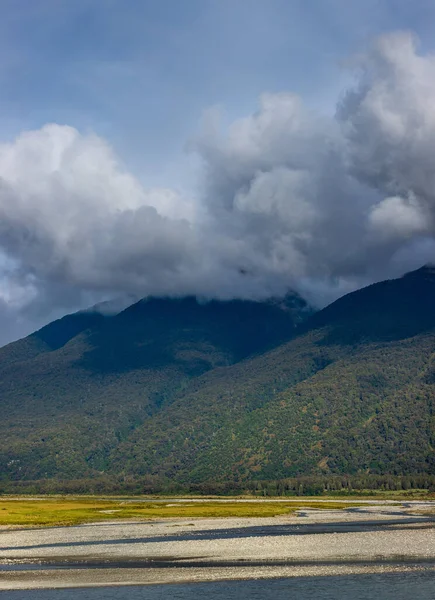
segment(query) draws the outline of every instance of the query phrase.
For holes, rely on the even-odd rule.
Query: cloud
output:
[[[144,290],[164,291],[162,281],[169,279],[191,260],[194,235],[190,222],[183,218],[183,199],[170,190],[144,190],[134,178],[122,168],[108,145],[97,136],[83,136],[73,128],[51,124],[37,131],[23,133],[14,143],[0,145],[0,246],[9,261],[3,268],[3,277],[8,279],[8,288],[19,284],[33,287],[36,296],[45,295],[47,286],[51,291],[70,288],[86,291],[129,292]],[[187,205],[186,212],[192,218],[191,206]]]
[[[205,161],[205,200],[217,223],[223,224],[231,236],[250,241],[248,254],[254,270],[260,270],[267,290],[280,281],[296,288],[311,290],[312,299],[316,300],[316,289],[326,298],[384,277],[397,275],[402,272],[398,257],[409,266],[420,266],[417,261],[434,259],[431,245],[422,242],[435,234],[435,173],[433,151],[435,143],[435,57],[418,55],[416,41],[410,33],[399,32],[382,36],[354,63],[357,69],[355,86],[343,93],[334,119],[314,114],[293,94],[267,94],[262,97],[256,113],[233,124],[225,134],[221,134],[216,114],[212,114],[196,147]]]
[[[416,40],[408,33],[397,33],[379,38],[369,55],[361,59],[361,76],[359,85],[348,93],[339,111],[345,128],[351,165],[356,176],[384,193],[397,194],[405,197],[412,193],[420,200],[432,204],[435,177],[432,154],[435,137],[435,112],[434,108],[435,90],[435,56],[419,56],[416,52]]]
[[[397,196],[386,198],[378,204],[374,206],[369,216],[369,225],[377,238],[382,239],[397,239],[400,243],[409,238],[427,233],[429,233],[428,222],[422,210],[414,198],[406,199]]]
[[[416,40],[408,32],[383,35],[356,62],[356,83],[342,94],[334,118],[313,112],[294,93],[263,94],[257,112],[222,128],[217,110],[207,112],[200,134],[189,144],[202,160],[202,179],[195,197],[188,198],[170,189],[145,189],[125,168],[107,143],[97,135],[85,135],[70,127],[53,124],[23,134],[11,143],[0,145],[0,301],[17,315],[48,315],[50,311],[73,308],[108,297],[195,294],[206,297],[263,298],[296,289],[320,306],[345,292],[435,259],[435,57],[418,53]]]
[[[360,184],[348,176],[345,160],[346,156],[344,140],[338,123],[311,113],[298,98],[290,94],[269,95],[262,96],[258,112],[248,118],[234,123],[225,138],[208,126],[205,135],[197,141],[197,147],[205,161],[206,192],[205,201],[215,223],[224,228],[230,238],[241,239],[248,245],[246,256],[239,256],[239,262],[249,261],[253,272],[261,271],[261,276],[267,289],[288,285],[297,286],[297,280],[303,276],[333,275],[341,271],[343,260],[349,261],[354,253],[354,240],[363,236],[360,214],[363,206],[364,194]]]

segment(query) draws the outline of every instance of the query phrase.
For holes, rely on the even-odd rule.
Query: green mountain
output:
[[[89,477],[111,468],[111,456],[115,448],[151,417],[164,410],[190,383],[209,370],[227,366],[278,345],[292,336],[298,323],[313,311],[298,295],[290,295],[282,301],[259,302],[237,301],[200,303],[195,298],[142,300],[111,318],[91,310],[70,315],[52,323],[24,339],[0,349],[0,472],[4,478],[23,479]]]
[[[91,313],[75,314],[0,350],[0,396],[3,417],[0,426],[0,472],[8,479],[75,478],[105,475],[148,479],[155,482],[197,483],[280,479],[304,475],[359,474],[435,474],[435,269],[426,266],[399,279],[375,284],[346,296],[314,315],[297,295],[283,303],[215,302],[200,304],[194,299],[141,301],[113,318]]]

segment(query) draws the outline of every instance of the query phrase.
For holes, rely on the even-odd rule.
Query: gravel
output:
[[[24,530],[5,530],[0,533],[0,589],[160,583],[187,581],[211,581],[219,579],[233,579],[377,572],[435,567],[435,525],[433,518],[420,514],[416,511],[432,509],[431,505],[407,503],[402,506],[373,505],[357,508],[329,511],[302,510],[287,517],[262,518],[176,519],[142,522],[108,522],[70,527]]]

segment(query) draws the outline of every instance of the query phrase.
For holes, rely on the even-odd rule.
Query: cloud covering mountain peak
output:
[[[223,130],[214,111],[206,118],[203,129],[190,144],[202,160],[202,179],[195,194],[189,198],[171,189],[147,189],[127,171],[106,141],[94,134],[86,135],[66,125],[50,124],[0,145],[0,241],[2,286],[0,293],[7,315],[74,307],[90,301],[123,294],[180,296],[192,293],[207,298],[263,298],[282,295],[293,288],[319,305],[361,285],[417,267],[435,258],[435,57],[418,53],[417,42],[411,33],[401,32],[381,36],[356,62],[355,83],[339,97],[336,116],[318,115],[293,93],[264,94],[255,113],[238,120]]]

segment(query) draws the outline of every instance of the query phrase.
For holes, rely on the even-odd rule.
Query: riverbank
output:
[[[294,513],[274,517],[228,518],[164,519],[144,521],[114,521],[69,527],[22,530],[5,530],[0,535],[0,589],[30,589],[60,587],[165,583],[284,577],[319,576],[435,569],[435,518],[432,503],[407,502],[391,504],[346,505],[334,510],[315,510],[311,508],[299,508]]]

